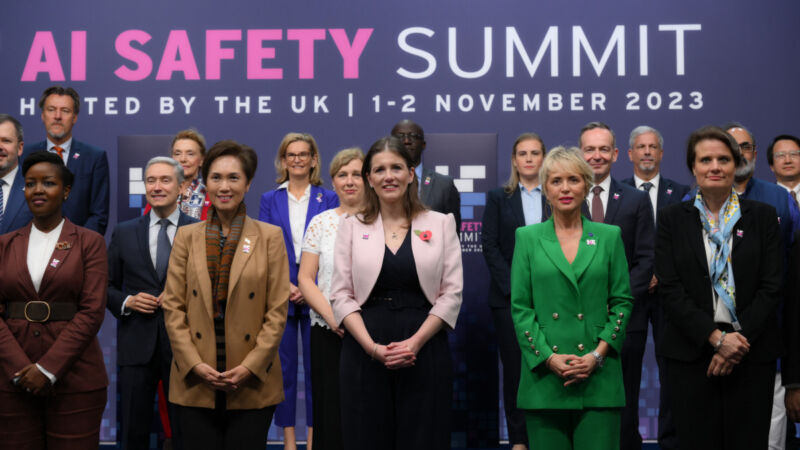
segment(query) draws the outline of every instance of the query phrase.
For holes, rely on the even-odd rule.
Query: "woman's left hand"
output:
[[[386,368],[391,369],[399,369],[413,366],[416,360],[416,355],[419,350],[419,346],[413,337],[403,341],[390,343],[386,346],[385,361]]]
[[[565,370],[562,375],[567,380],[564,384],[564,386],[568,386],[586,380],[593,372],[597,365],[597,361],[592,354],[586,354],[579,358],[570,360],[569,365],[569,369]]]
[[[37,396],[42,396],[49,395],[52,391],[52,386],[50,380],[38,369],[36,365],[32,363],[27,366],[15,374],[14,376],[19,378],[17,385],[22,389],[27,392]]]
[[[223,380],[230,386],[230,390],[237,390],[241,385],[244,382],[252,376],[252,372],[244,366],[240,365],[232,369],[222,373],[221,375]]]

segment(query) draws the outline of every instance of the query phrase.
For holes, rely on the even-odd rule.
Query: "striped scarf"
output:
[[[221,248],[220,242],[222,233],[221,223],[214,207],[209,209],[206,225],[206,250],[208,271],[212,285],[214,312],[214,317],[219,318],[223,316],[224,312],[222,304],[227,301],[228,287],[230,276],[230,270],[241,234],[246,212],[245,205],[242,201],[231,224],[231,229]]]

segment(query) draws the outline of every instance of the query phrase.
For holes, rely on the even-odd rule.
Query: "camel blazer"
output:
[[[31,323],[24,319],[0,319],[0,391],[18,391],[12,383],[13,374],[31,363],[38,363],[56,377],[56,393],[86,392],[106,388],[108,381],[103,356],[97,337],[105,315],[107,280],[107,254],[103,237],[93,231],[75,225],[66,219],[57,242],[62,244],[54,250],[41,282],[39,292],[35,290],[26,262],[28,245],[32,224],[0,237],[0,312],[4,311],[6,303],[23,301],[72,302],[77,303],[77,312],[71,320]]]
[[[412,220],[410,229],[413,255],[421,288],[432,307],[429,313],[440,318],[451,328],[455,327],[462,300],[463,276],[460,242],[456,233],[455,220],[452,214],[445,215],[437,212],[425,211]],[[382,220],[380,214],[373,224],[362,223],[357,216],[342,217],[338,231],[334,255],[334,270],[331,289],[331,300],[336,323],[340,324],[347,315],[359,311],[371,294],[380,273],[386,249]],[[431,238],[425,242],[416,232],[431,231]]]
[[[625,402],[620,356],[625,330],[633,307],[627,262],[619,227],[591,221],[584,217],[582,235],[576,257],[571,264],[566,260],[556,234],[552,217],[545,222],[516,229],[516,244],[511,273],[511,310],[517,337],[522,353],[521,379],[518,394],[518,407],[524,409],[582,409],[588,407],[623,407]],[[548,369],[544,363],[554,353],[582,356],[594,350],[601,338],[611,346],[603,367],[596,369],[588,379],[576,385],[563,387],[564,381]]]
[[[284,399],[278,347],[285,327],[289,289],[289,273],[286,253],[281,230],[277,227],[245,217],[242,232],[230,272],[225,320],[226,367],[230,369],[242,364],[254,374],[238,390],[227,394],[227,409],[258,409],[279,403]],[[210,408],[215,407],[215,391],[192,372],[192,368],[202,362],[216,368],[216,346],[213,317],[212,286],[208,271],[205,239],[206,221],[178,228],[171,253],[163,301],[164,318],[173,353],[173,362],[170,375],[169,401],[186,406]]]

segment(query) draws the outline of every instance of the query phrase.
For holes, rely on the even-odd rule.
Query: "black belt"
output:
[[[31,301],[27,302],[11,302],[7,303],[6,319],[24,319],[30,322],[67,321],[72,319],[77,311],[77,304],[69,302],[58,302],[50,303],[42,301]]]

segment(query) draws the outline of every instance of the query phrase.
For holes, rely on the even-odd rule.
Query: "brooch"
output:
[[[323,194],[321,192],[316,195],[316,201],[319,203],[323,202],[322,201]]]
[[[363,234],[362,237],[363,240],[365,240],[369,239],[369,234]]]
[[[586,243],[588,246],[592,246],[596,245],[596,240],[594,239],[587,239]]]
[[[431,181],[431,177],[427,176],[429,177],[426,177],[424,183],[425,185],[429,185]]]
[[[54,258],[51,262],[50,265],[52,267],[56,269],[60,262],[60,260]]]
[[[432,236],[432,232],[429,230],[422,231],[420,230],[414,230],[414,233],[423,241],[428,241],[430,240]]]
[[[56,245],[56,249],[61,250],[67,250],[71,248],[72,246],[71,242],[63,241],[62,242],[58,242]]]

